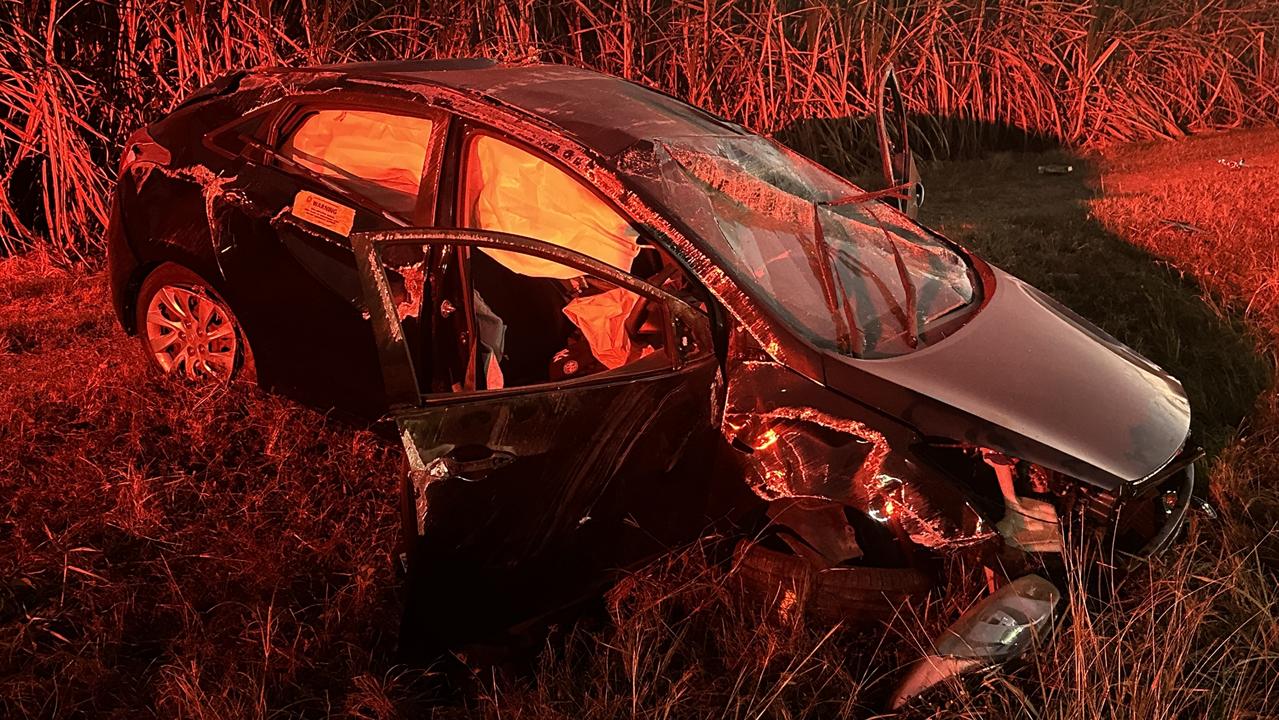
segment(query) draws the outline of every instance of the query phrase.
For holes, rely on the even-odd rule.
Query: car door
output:
[[[374,102],[366,97],[323,98],[298,98],[261,136],[247,141],[239,174],[227,180],[223,197],[232,199],[218,216],[223,224],[218,257],[235,309],[247,329],[262,382],[307,402],[377,418],[387,408],[377,354],[349,237],[352,233],[432,223],[439,153],[445,132],[446,118],[428,109]]]
[[[608,571],[697,538],[709,522],[705,512],[710,464],[719,436],[714,415],[719,373],[707,317],[675,296],[604,263],[548,243],[493,231],[416,229],[354,235],[353,240],[412,481],[408,500],[412,582],[437,590],[410,594],[410,612],[427,619],[449,640],[473,636],[483,628],[499,628],[564,604],[608,576]],[[429,290],[397,289],[395,280],[436,257],[453,257],[463,270],[464,296],[430,307],[416,307],[413,299],[433,297]],[[458,356],[475,371],[463,373],[421,360],[442,345],[466,347]],[[433,318],[431,339],[412,337],[401,320],[419,314]],[[443,373],[453,381],[446,392],[443,383],[426,375]],[[527,370],[545,360],[544,375]],[[548,299],[563,289],[567,303]]]
[[[907,113],[894,68],[890,65],[886,70],[880,82],[876,99],[876,123],[881,159],[882,170],[887,187],[898,190],[888,201],[910,217],[915,218],[924,199],[924,189],[909,142],[909,125]]]

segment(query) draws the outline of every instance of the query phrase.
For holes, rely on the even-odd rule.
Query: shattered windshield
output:
[[[694,226],[728,270],[758,298],[817,345],[853,356],[870,358],[900,355],[923,345],[930,324],[972,303],[976,295],[970,267],[960,254],[878,201],[857,198],[863,191],[808,160],[758,136],[676,138],[654,146],[663,201]]]

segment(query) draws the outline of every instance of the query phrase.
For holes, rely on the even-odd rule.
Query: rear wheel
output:
[[[175,263],[165,263],[154,270],[142,284],[137,303],[136,326],[148,361],[163,374],[182,378],[198,384],[225,384],[234,379],[252,379],[254,374],[251,353],[239,323],[227,305],[207,282],[191,271]]]

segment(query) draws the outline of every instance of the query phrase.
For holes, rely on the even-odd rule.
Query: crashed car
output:
[[[884,74],[878,123],[886,188],[868,192],[764,137],[642,85],[578,68],[457,60],[260,69],[226,75],[128,139],[109,230],[111,294],[120,320],[159,370],[210,383],[241,376],[314,405],[393,420],[407,457],[402,503],[412,588],[410,615],[445,644],[515,624],[557,607],[610,573],[729,525],[746,538],[735,556],[742,583],[824,617],[886,617],[935,588],[948,559],[961,557],[1012,582],[1061,552],[1063,532],[1077,529],[1123,557],[1141,558],[1170,544],[1195,500],[1190,408],[1178,380],[1052,299],[912,219],[921,197],[896,79]],[[1058,592],[1049,580],[1004,583],[975,623],[1003,623],[1000,638],[974,658],[1016,651],[1028,634],[1006,629],[1042,627]]]

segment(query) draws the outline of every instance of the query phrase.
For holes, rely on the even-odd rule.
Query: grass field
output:
[[[781,134],[790,143],[843,169],[863,165],[875,143],[868,118],[877,102],[873,88],[890,62],[899,73],[921,155],[950,159],[996,146],[1007,148],[1051,139],[1073,147],[1181,136],[1191,133],[1279,122],[1279,0],[1052,0],[1048,2],[992,2],[985,0],[816,1],[812,0],[630,0],[443,0],[388,3],[380,0],[270,0],[206,2],[161,0],[0,1],[0,221],[0,254],[37,249],[63,261],[100,255],[109,194],[123,139],[205,84],[228,71],[263,66],[420,58],[489,57],[510,61],[565,62],[646,83],[761,132]]]
[[[0,261],[0,493],[9,500],[0,512],[0,717],[245,718],[340,714],[359,717],[871,717],[919,634],[904,622],[885,636],[759,617],[695,551],[636,574],[611,593],[604,621],[556,632],[530,671],[478,672],[463,690],[443,694],[432,673],[393,664],[400,600],[388,553],[394,541],[397,449],[282,400],[242,388],[205,397],[146,374],[139,349],[113,323],[102,275],[56,268],[19,256]],[[1053,645],[1025,664],[978,675],[911,711],[918,716],[1078,718],[1269,717],[1279,712],[1279,538],[1279,426],[1273,377],[1279,321],[1279,130],[1260,130],[1116,149],[1084,159],[1063,154],[1002,155],[928,168],[929,200],[923,218],[1064,301],[1182,378],[1193,396],[1196,428],[1212,453],[1204,464],[1222,520],[1196,523],[1182,549],[1124,588],[1113,604],[1087,604],[1077,595]],[[1035,167],[1049,162],[1075,165],[1069,176],[1039,175]]]

